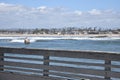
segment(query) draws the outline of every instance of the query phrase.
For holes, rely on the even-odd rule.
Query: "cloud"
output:
[[[79,27],[83,26],[88,27],[94,27],[96,26],[101,27],[112,28],[116,27],[119,28],[120,22],[120,12],[114,11],[109,9],[107,10],[101,10],[93,9],[89,11],[85,11],[77,10],[73,11],[69,9],[61,7],[52,8],[50,7],[45,6],[41,6],[37,8],[33,8],[27,7],[21,5],[17,5],[2,3],[0,3],[0,28],[43,28],[58,27],[58,28],[67,26],[70,27]]]
[[[98,15],[102,14],[100,10],[92,9],[91,11],[87,11],[92,15]]]
[[[82,15],[82,11],[80,11],[76,10],[75,13],[79,15]]]
[[[48,9],[47,6],[41,6],[37,8],[41,13],[47,13],[48,10],[46,9]]]

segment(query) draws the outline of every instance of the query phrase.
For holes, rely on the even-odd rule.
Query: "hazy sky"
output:
[[[3,29],[10,28],[48,28],[55,27],[53,28],[68,27],[92,27],[111,28],[120,28],[120,0],[0,0],[0,28],[5,28]]]

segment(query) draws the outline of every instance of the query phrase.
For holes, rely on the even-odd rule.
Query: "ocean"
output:
[[[62,50],[78,50],[78,51],[80,50],[85,51],[83,50],[92,51],[98,51],[113,52],[120,52],[120,37],[100,37],[102,38],[98,37],[100,38],[94,37],[86,37],[70,36],[45,36],[47,37],[43,36],[44,37],[40,36],[42,37],[28,37],[30,40],[30,44],[26,45],[25,46],[24,41],[25,37],[0,37],[0,46],[3,47],[10,47],[25,48],[32,48],[47,49]]]

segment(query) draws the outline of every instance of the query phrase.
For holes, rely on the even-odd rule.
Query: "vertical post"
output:
[[[105,66],[106,64],[105,69],[105,79],[107,80],[111,80],[111,77],[107,74],[111,71],[111,67],[106,65],[111,65],[111,60],[107,59],[106,61],[105,59]]]
[[[49,56],[46,52],[44,56],[44,64],[45,66],[49,66]],[[48,78],[49,74],[48,71],[49,73],[49,69],[44,69],[43,72],[43,76],[47,76]]]
[[[4,53],[2,52],[0,52],[0,60],[1,62],[4,61]],[[1,71],[5,70],[3,69],[4,65],[2,64],[0,64],[0,71]]]

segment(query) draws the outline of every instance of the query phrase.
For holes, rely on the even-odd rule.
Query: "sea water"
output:
[[[59,36],[47,37],[48,36],[44,37],[44,36],[42,37],[27,37],[30,39],[30,43],[29,45],[25,45],[24,42],[25,37],[0,37],[0,46],[5,47],[11,47],[26,48],[32,48],[47,49],[62,50],[83,50],[96,51],[100,51],[115,52],[120,52],[120,37],[105,37],[101,38],[91,37],[93,38],[89,37],[81,37],[73,36],[75,37],[71,36],[73,37],[67,36],[62,36],[64,37]]]

